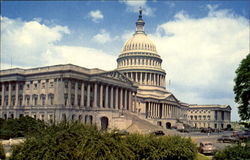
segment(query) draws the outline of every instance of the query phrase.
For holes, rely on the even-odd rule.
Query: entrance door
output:
[[[108,123],[109,121],[107,117],[101,117],[101,129],[104,130],[108,129]]]

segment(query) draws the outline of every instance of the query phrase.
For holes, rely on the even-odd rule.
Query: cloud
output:
[[[173,91],[180,100],[190,103],[230,104],[234,105],[233,82],[235,75],[235,71],[241,61],[249,52],[249,26],[248,21],[246,18],[238,16],[229,10],[218,10],[216,6],[207,5],[209,11],[207,16],[202,18],[191,18],[188,14],[182,11],[175,14],[175,18],[171,21],[162,24],[158,26],[156,33],[150,35],[157,45],[158,52],[163,57],[163,68],[166,69],[167,75],[167,80],[171,79],[171,91]],[[235,107],[232,112],[236,118],[237,113]]]
[[[92,40],[98,43],[103,44],[110,42],[114,40],[118,39],[118,36],[115,36],[113,39],[110,35],[110,33],[103,29],[99,32],[101,33],[96,34],[93,38]]]
[[[101,22],[99,21],[101,20],[105,17],[104,16],[100,10],[93,10],[95,11],[90,11],[88,14],[88,15],[91,19],[93,22],[97,23]]]
[[[1,63],[10,63],[11,59],[17,64],[25,66],[28,63],[32,65],[38,65],[43,63],[46,61],[43,56],[43,53],[46,52],[49,46],[52,45],[61,40],[63,35],[71,33],[67,27],[58,25],[51,27],[42,24],[35,20],[34,21],[24,22],[19,19],[10,19],[6,17],[1,17]]]
[[[154,9],[153,9],[147,5],[146,0],[133,0],[135,1],[127,0],[121,0],[122,3],[123,1],[124,5],[125,3],[127,7],[127,11],[137,13],[139,12],[140,7],[142,7],[143,11],[143,15],[150,16],[154,15]]]
[[[12,60],[12,67],[24,68],[41,66],[59,64],[63,64],[70,63],[86,67],[93,68],[99,68],[104,69],[111,70],[115,68],[115,61],[116,57],[109,55],[104,52],[100,50],[88,47],[82,46],[72,46],[58,45],[58,42],[66,35],[71,33],[67,26],[56,25],[52,27],[42,24],[35,20],[30,21],[26,22],[19,19],[12,19],[5,17],[1,17],[1,59],[1,69],[10,68]],[[106,63],[99,63],[104,62]]]

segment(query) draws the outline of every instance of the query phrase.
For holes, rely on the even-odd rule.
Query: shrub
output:
[[[244,145],[238,144],[231,146],[226,147],[224,150],[220,151],[217,152],[213,158],[213,160],[249,160],[250,158],[250,144],[249,142]]]
[[[195,158],[197,152],[195,144],[192,143],[190,139],[183,138],[178,136],[169,136],[159,137],[147,135],[147,136],[135,134],[123,136],[114,131],[110,133],[98,130],[96,127],[84,125],[79,123],[69,123],[65,122],[59,124],[48,126],[40,130],[37,134],[30,137],[22,144],[13,147],[12,155],[9,160],[21,160],[38,159],[49,160],[47,159],[64,160],[68,159],[75,160],[129,160],[135,160],[150,159],[154,160],[158,159],[181,160],[190,160]]]
[[[40,121],[28,116],[27,116],[16,119],[1,120],[0,127],[0,139],[7,139],[11,138],[22,137],[26,136],[31,135],[39,131],[40,129],[45,127],[45,126],[44,122]]]
[[[0,143],[0,160],[6,159],[5,158],[5,154],[3,146],[1,142]]]

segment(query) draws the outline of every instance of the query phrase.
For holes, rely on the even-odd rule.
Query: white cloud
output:
[[[26,22],[19,19],[10,19],[6,17],[1,17],[1,59],[1,69],[6,69],[11,67],[11,56],[12,58],[12,67],[19,67],[23,68],[41,66],[57,64],[61,64],[70,63],[86,67],[93,68],[99,68],[104,69],[111,70],[115,68],[115,56],[111,56],[100,50],[82,46],[68,46],[58,45],[56,42],[60,41],[64,35],[70,33],[69,29],[65,26],[59,26],[59,25],[52,27],[47,26],[36,21],[30,21]]]
[[[110,35],[110,33],[103,29],[99,32],[101,33],[96,34],[93,38],[92,40],[98,43],[103,44],[110,42],[117,39],[119,37],[117,36],[116,36],[112,38]]]
[[[90,17],[92,21],[96,23],[100,22],[100,19],[101,21],[104,17],[104,16],[100,10],[93,10],[95,11],[90,11],[88,15]]]
[[[248,20],[242,17],[234,15],[233,13],[228,10],[216,10],[216,6],[208,6],[209,12],[207,17],[197,19],[189,17],[187,13],[181,12],[177,13],[174,20],[165,23],[158,26],[156,34],[151,35],[157,45],[158,53],[163,57],[163,68],[166,69],[167,75],[167,79],[171,79],[171,89],[177,96],[180,100],[192,103],[210,103],[229,104],[234,105],[233,85],[234,85],[235,70],[240,62],[249,52],[249,27]],[[236,116],[237,112],[234,108],[232,113]]]
[[[63,26],[59,26],[49,27],[40,23],[36,21],[23,22],[23,21],[19,19],[13,20],[15,19],[10,19],[6,17],[1,17],[1,63],[10,63],[11,59],[15,63],[21,65],[25,65],[28,63],[34,65],[38,65],[44,63],[45,61],[43,54],[47,50],[50,45],[52,45],[61,40],[62,36],[65,34],[69,34],[70,32],[68,28]]]
[[[138,13],[141,6],[143,10],[143,15],[150,16],[154,15],[154,9],[153,9],[147,5],[146,0],[133,0],[135,1],[127,0],[121,0],[121,2],[125,3],[127,5],[127,9],[129,12],[133,12]]]

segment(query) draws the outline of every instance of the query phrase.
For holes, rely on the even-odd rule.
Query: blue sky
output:
[[[71,63],[90,68],[98,67],[107,70],[113,70],[116,66],[116,60],[125,41],[131,37],[135,29],[135,24],[138,14],[138,10],[141,5],[144,9],[143,18],[146,22],[145,29],[149,37],[155,42],[157,49],[163,60],[163,67],[167,73],[167,82],[171,81],[171,86],[167,86],[167,89],[174,93],[179,100],[190,103],[207,104],[229,104],[233,107],[232,120],[239,120],[234,102],[233,85],[234,72],[238,65],[241,59],[245,57],[249,51],[249,1],[145,1],[141,1],[33,1],[14,1],[1,1],[1,49],[1,68],[10,68],[12,58],[12,66],[25,68],[56,64],[61,63]]]

